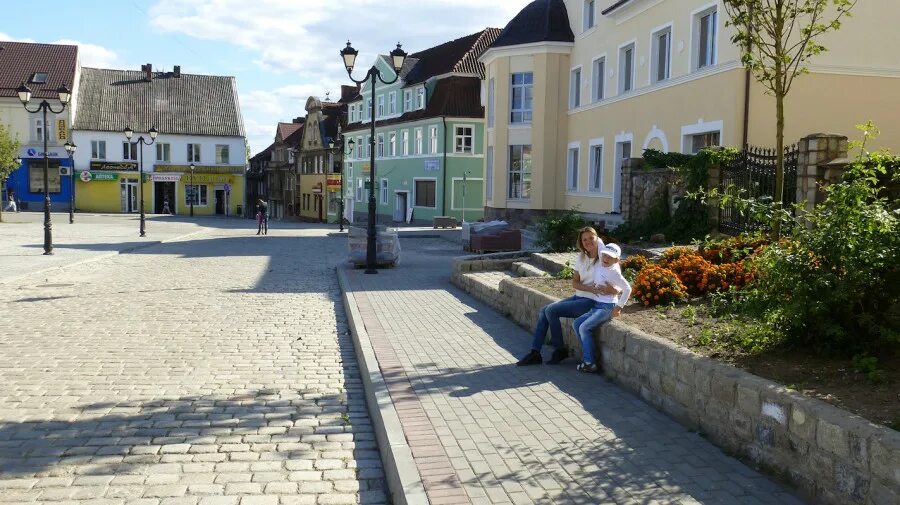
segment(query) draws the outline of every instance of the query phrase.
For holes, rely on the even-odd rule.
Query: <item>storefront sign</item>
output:
[[[182,175],[180,174],[162,174],[152,173],[152,180],[155,182],[177,182],[181,179]]]
[[[424,169],[427,173],[427,171],[440,171],[440,160],[436,159],[425,159],[424,162]]]
[[[63,118],[57,121],[57,139],[60,141],[64,141],[68,140],[68,131],[66,126],[66,122]]]
[[[339,191],[342,185],[342,175],[328,175],[326,181],[327,191]]]
[[[91,161],[89,167],[91,171],[101,170],[120,171],[138,171],[138,162],[113,162],[95,161]]]
[[[362,173],[368,173],[370,170],[370,163],[366,162],[368,163],[362,163],[361,165],[362,169]]]
[[[44,152],[39,149],[41,148],[29,147],[24,147],[21,151],[21,158],[35,158],[44,156]],[[47,156],[50,157],[60,157],[59,153],[55,151],[48,151]]]
[[[194,173],[193,175],[189,174],[183,174],[181,180],[184,184],[217,183],[232,183],[234,177],[230,175],[200,174]]]
[[[79,173],[79,177],[82,182],[99,181],[117,181],[120,175],[116,173],[104,172],[95,172],[83,171]]]
[[[193,172],[196,174],[234,174],[238,175],[243,174],[245,170],[245,166],[218,166],[196,165],[195,164]],[[155,172],[178,172],[186,174],[190,174],[191,170],[189,165],[163,165],[157,164],[153,167]]]

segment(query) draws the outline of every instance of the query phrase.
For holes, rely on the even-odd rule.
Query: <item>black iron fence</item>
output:
[[[755,198],[760,199],[766,197],[775,198],[776,149],[763,148],[747,145],[732,162],[720,168],[720,190],[724,192],[735,193],[744,198]],[[721,232],[734,235],[744,232],[766,229],[769,224],[755,220],[737,204],[730,204],[720,207],[718,225]],[[797,173],[799,146],[795,144],[784,148],[784,175],[783,208],[793,209],[793,204],[796,203]]]

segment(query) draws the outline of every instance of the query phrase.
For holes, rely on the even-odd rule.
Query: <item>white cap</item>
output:
[[[612,244],[606,244],[600,251],[601,254],[605,254],[616,259],[620,258],[621,250],[619,246],[611,243]]]

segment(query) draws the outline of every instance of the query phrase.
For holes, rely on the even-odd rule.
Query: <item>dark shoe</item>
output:
[[[569,352],[567,348],[562,347],[555,350],[552,354],[551,358],[547,362],[547,364],[557,364],[569,357]]]
[[[592,363],[587,363],[581,362],[577,367],[577,371],[585,373],[598,373],[600,370],[596,364]]]
[[[517,366],[525,366],[538,364],[542,364],[542,358],[540,353],[536,351],[532,350],[525,356],[516,363]]]

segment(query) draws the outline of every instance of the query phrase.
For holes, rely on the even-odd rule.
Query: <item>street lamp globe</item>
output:
[[[390,53],[395,71],[399,74],[403,66],[405,60],[407,56],[406,52],[402,50],[400,42],[398,43],[396,48]]]
[[[57,91],[59,96],[59,99],[62,105],[67,105],[71,98],[71,91],[66,85],[62,85]]]
[[[124,134],[126,138],[126,139],[130,140],[133,136],[134,132],[132,128],[127,126],[124,130]]]
[[[358,52],[351,45],[349,39],[346,47],[340,51],[342,57],[346,68],[348,73],[352,72]]]
[[[334,139],[330,139],[328,144],[328,148],[332,150],[335,148],[335,144]]]
[[[350,153],[352,153],[355,146],[355,142],[354,139],[351,138],[348,143],[349,147]]]
[[[151,138],[152,139],[156,139],[158,135],[159,132],[158,131],[155,127],[151,127],[149,131],[149,135]]]
[[[65,150],[69,153],[73,155],[76,150],[77,146],[74,143],[70,142],[66,142],[64,145]]]
[[[30,101],[32,95],[32,91],[23,83],[16,91],[21,102],[25,105]]]

